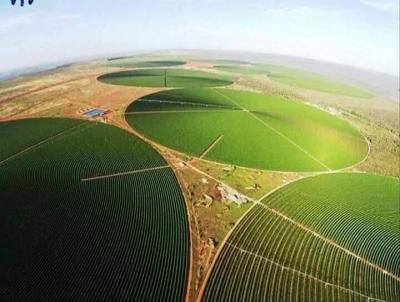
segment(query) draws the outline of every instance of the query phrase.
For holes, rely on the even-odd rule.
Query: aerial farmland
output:
[[[184,55],[158,53],[149,55],[105,58],[67,66],[0,82],[0,206],[5,218],[1,233],[3,239],[0,301],[61,301],[65,300],[122,301],[400,301],[399,231],[399,142],[396,103],[373,90],[350,81],[344,82],[314,72],[248,58],[244,60],[188,53]],[[386,102],[380,114],[372,117],[378,102]]]
[[[257,0],[149,0],[124,1],[0,0],[0,302],[400,302],[400,0],[273,1]]]

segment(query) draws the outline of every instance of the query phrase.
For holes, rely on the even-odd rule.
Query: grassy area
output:
[[[186,64],[186,62],[184,61],[172,60],[158,60],[144,61],[140,61],[139,62],[137,58],[118,58],[114,59],[109,59],[109,65],[113,67],[130,68],[145,68],[152,67],[150,68],[161,67],[166,67],[177,66]]]
[[[222,139],[205,155],[205,159],[247,167],[288,171],[314,171],[343,168],[361,160],[367,152],[367,144],[360,134],[347,123],[329,114],[306,105],[279,97],[224,89],[198,89],[169,91],[151,95],[131,104],[128,108],[126,116],[128,123],[151,139],[164,145],[191,155],[200,156],[219,136],[223,135]]]
[[[398,236],[399,222],[398,199],[400,193],[398,180],[365,174],[331,174],[301,180],[273,193],[264,200],[262,205],[255,206],[240,223],[228,239],[220,254],[207,285],[202,301],[291,301],[294,296],[301,301],[362,301],[379,299],[386,301],[399,301],[400,281],[385,271],[400,276],[396,253],[400,242]]]
[[[228,77],[200,71],[180,69],[146,69],[144,70],[138,70],[118,72],[104,75],[99,77],[98,79],[103,82],[116,85],[148,87],[173,87],[180,88],[207,87],[226,86],[232,84]]]
[[[1,246],[1,264],[2,278],[0,300],[55,300],[100,300],[106,297],[110,300],[143,300],[176,301],[184,299],[189,260],[189,234],[187,216],[183,196],[174,174],[169,168],[88,181],[81,181],[86,178],[162,166],[167,164],[157,152],[137,138],[118,128],[99,123],[59,119],[38,120],[25,120],[0,124],[1,132],[7,131],[7,135],[0,137],[3,161],[0,166],[0,207],[3,217],[0,235],[5,244]],[[12,152],[20,155],[10,158]]]
[[[216,165],[212,162],[198,160],[194,160],[190,164],[232,187],[249,197],[258,200],[269,192],[278,187],[296,179],[311,174],[309,173],[277,172],[263,171],[223,165]]]
[[[271,79],[280,83],[300,88],[341,95],[362,98],[371,98],[373,95],[369,92],[355,86],[335,81],[321,75],[314,73],[296,69],[273,65],[255,65],[249,64],[245,65],[221,64],[214,67],[219,70],[235,73],[249,75],[265,74]]]

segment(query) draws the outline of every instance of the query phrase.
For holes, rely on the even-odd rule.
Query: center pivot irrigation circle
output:
[[[226,164],[276,171],[325,171],[336,170],[351,166],[361,161],[368,152],[368,145],[364,137],[348,123],[333,115],[300,102],[289,100],[279,96],[269,96],[256,93],[226,89],[198,89],[179,89],[160,92],[146,96],[133,102],[126,110],[126,120],[135,129],[146,137],[160,144],[195,157]]]
[[[183,88],[206,87],[226,86],[232,84],[232,82],[229,77],[222,76],[220,75],[202,71],[183,69],[174,69],[167,68],[163,69],[140,69],[111,73],[103,75],[98,78],[99,81],[110,84],[126,86],[154,87]]]

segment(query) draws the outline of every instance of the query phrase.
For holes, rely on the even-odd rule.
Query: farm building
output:
[[[111,111],[99,108],[93,108],[88,110],[83,113],[84,116],[93,118],[100,117],[101,117],[109,113]]]

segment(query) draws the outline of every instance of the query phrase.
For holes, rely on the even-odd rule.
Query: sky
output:
[[[235,50],[291,55],[344,64],[383,72],[399,76],[399,0],[337,0],[333,1],[319,0],[279,0],[134,0],[35,0],[32,6],[11,6],[10,0],[0,0],[0,72],[52,62],[73,60],[77,58],[130,52],[176,49]]]

